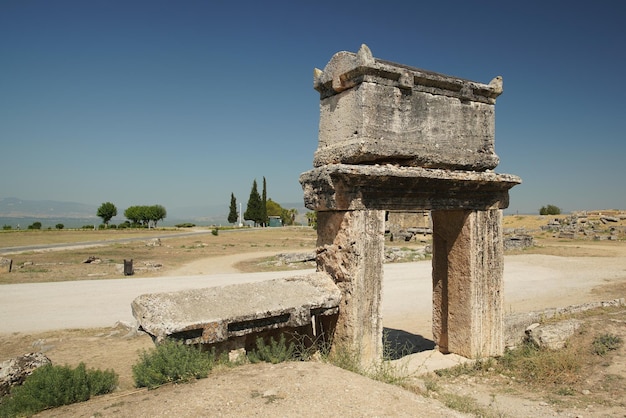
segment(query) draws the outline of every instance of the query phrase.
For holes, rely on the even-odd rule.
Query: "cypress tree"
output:
[[[247,203],[247,208],[244,214],[244,219],[253,221],[257,225],[262,222],[262,217],[261,206],[262,204],[261,197],[258,192],[258,189],[256,179],[253,182],[253,183],[248,202]]]
[[[263,177],[263,185],[262,196],[261,213],[261,217],[263,226],[267,226],[268,224],[267,206],[267,198],[266,183],[266,179],[267,178]]]
[[[236,223],[238,219],[238,216],[236,199],[233,193],[231,193],[230,207],[229,209],[228,222],[232,224]]]

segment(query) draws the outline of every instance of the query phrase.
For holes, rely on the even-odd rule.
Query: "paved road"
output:
[[[117,321],[134,321],[130,308],[133,299],[142,294],[265,280],[308,272],[280,272],[146,278],[138,278],[4,285],[0,285],[0,333],[17,332],[33,332],[69,328],[110,327]],[[507,312],[523,312],[543,308],[564,306],[597,300],[591,292],[594,287],[607,284],[626,283],[626,258],[582,257],[559,257],[538,255],[505,256],[505,306]],[[385,265],[383,308],[384,326],[430,333],[431,301],[431,265],[428,261]]]

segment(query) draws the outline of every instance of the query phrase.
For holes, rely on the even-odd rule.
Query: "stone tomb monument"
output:
[[[314,168],[300,176],[306,207],[318,212],[317,271],[329,274],[342,292],[333,342],[359,349],[363,360],[378,359],[382,354],[382,321],[381,308],[384,252],[384,210],[414,211],[431,209],[433,228],[433,335],[439,350],[473,358],[503,354],[503,266],[502,209],[508,206],[508,190],[522,181],[518,176],[492,173],[499,161],[494,149],[495,126],[494,101],[502,92],[502,79],[498,76],[487,85],[376,59],[364,44],[357,53],[337,52],[322,71],[315,69],[314,87],[320,94],[319,144],[313,160]]]

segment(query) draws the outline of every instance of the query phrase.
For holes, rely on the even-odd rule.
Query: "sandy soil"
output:
[[[328,416],[338,414],[345,416],[465,416],[443,406],[440,402],[396,387],[379,383],[323,363],[290,363],[278,365],[250,365],[213,374],[209,378],[190,384],[168,386],[152,391],[132,389],[131,365],[137,361],[138,351],[152,347],[150,339],[144,335],[127,334],[126,328],[110,328],[0,334],[0,360],[31,351],[43,350],[56,364],[76,364],[81,361],[92,367],[105,369],[112,367],[121,375],[120,390],[113,394],[83,403],[44,412],[40,416],[151,416]],[[594,245],[589,256],[573,257],[526,254],[505,257],[505,297],[508,311],[519,312],[626,296],[626,247],[609,245],[604,249]],[[384,316],[386,328],[400,330],[428,346],[430,335],[430,292],[422,290],[429,285],[430,264],[425,262],[395,266],[397,275],[404,277],[392,286],[385,286]],[[496,416],[626,416],[626,411],[599,405],[581,412],[575,408],[549,404],[540,398],[531,399],[517,396],[515,401],[500,397]],[[239,254],[194,261],[176,271],[177,275],[233,273],[234,265],[250,257],[264,257],[269,253]],[[433,351],[423,351],[405,359],[411,368],[448,366],[463,360],[455,356],[445,356]],[[472,392],[489,400],[493,387],[458,382],[458,386],[449,389],[460,393]],[[581,251],[580,245],[566,251]],[[11,318],[1,314],[3,322]]]

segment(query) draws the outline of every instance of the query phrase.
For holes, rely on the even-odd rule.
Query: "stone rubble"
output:
[[[0,397],[7,395],[13,386],[20,385],[24,382],[24,380],[38,368],[51,363],[50,359],[40,352],[35,353],[30,353],[14,358],[5,361],[0,364]]]

